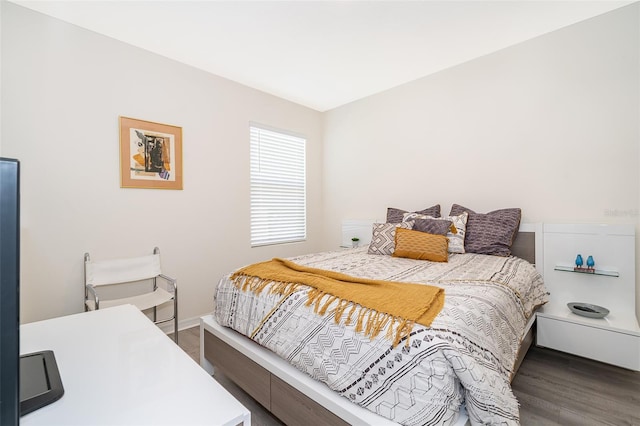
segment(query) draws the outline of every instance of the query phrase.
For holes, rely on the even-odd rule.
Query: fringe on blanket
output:
[[[351,325],[355,320],[355,331],[364,333],[368,337],[372,339],[376,337],[386,328],[385,338],[391,341],[394,348],[406,337],[405,346],[409,346],[410,334],[414,326],[414,322],[362,306],[358,304],[309,286],[308,299],[304,305],[313,307],[314,313],[324,316],[331,305],[337,302],[334,312],[334,320],[338,325],[345,317],[345,325]],[[284,298],[288,297],[305,284],[291,282],[287,283],[240,274],[234,274],[231,278],[234,285],[243,292],[250,291],[259,296],[267,287],[270,295],[278,295]]]

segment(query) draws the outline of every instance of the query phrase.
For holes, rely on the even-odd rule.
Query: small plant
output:
[[[358,242],[359,240],[359,238],[358,237],[354,237],[350,240],[352,240],[352,242]]]
[[[358,247],[359,243],[359,238],[357,237],[352,237],[352,247],[354,248]]]

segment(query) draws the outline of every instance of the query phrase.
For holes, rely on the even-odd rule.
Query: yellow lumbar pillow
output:
[[[431,234],[423,232],[399,228],[397,228],[395,238],[395,250],[393,254],[394,257],[401,257],[422,260],[428,260],[438,262],[448,262],[448,241],[447,236]]]

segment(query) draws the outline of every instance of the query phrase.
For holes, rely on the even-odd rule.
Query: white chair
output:
[[[88,252],[84,254],[85,276],[85,311],[92,310],[126,304],[132,304],[142,311],[153,309],[153,320],[156,325],[174,320],[174,341],[178,344],[178,307],[177,303],[178,295],[176,280],[162,274],[161,269],[159,249],[155,247],[152,255],[132,258],[98,261],[92,261]],[[157,320],[157,307],[173,300],[173,316],[161,320]],[[129,295],[121,298],[113,289],[123,290],[123,285],[134,287],[136,291],[134,295]],[[157,284],[161,283],[165,284],[165,289]]]

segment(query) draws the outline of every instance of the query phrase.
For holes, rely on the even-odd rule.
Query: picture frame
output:
[[[138,188],[183,190],[182,151],[182,127],[121,116],[119,120],[120,138],[120,166],[121,188]]]

